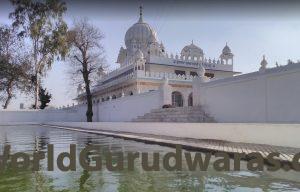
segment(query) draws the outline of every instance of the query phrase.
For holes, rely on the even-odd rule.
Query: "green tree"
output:
[[[31,77],[30,73],[31,69],[30,61],[28,59],[26,54],[23,50],[23,42],[17,38],[17,34],[11,27],[5,26],[0,26],[0,94],[0,99],[4,102],[3,107],[5,109],[7,108],[11,100],[15,95],[15,91],[29,92],[31,89]]]
[[[41,83],[41,79],[51,67],[56,58],[63,60],[68,51],[68,45],[66,41],[67,33],[67,25],[62,18],[66,10],[66,4],[58,0],[35,1],[33,0],[10,0],[15,10],[10,14],[10,18],[13,19],[13,26],[19,30],[19,37],[29,38],[32,52],[30,56],[33,63],[33,69],[34,95],[35,103],[34,105],[37,109],[38,105],[39,89]]]
[[[40,86],[39,97],[40,104],[39,108],[41,109],[45,109],[48,105],[48,103],[50,103],[52,96],[46,89],[45,87],[45,89],[41,87]]]

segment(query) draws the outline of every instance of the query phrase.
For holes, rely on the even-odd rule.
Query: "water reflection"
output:
[[[103,163],[101,171],[91,172],[83,170],[79,165],[76,172],[62,172],[55,166],[53,172],[46,171],[47,165],[45,160],[41,161],[41,171],[35,172],[30,171],[14,172],[8,169],[0,175],[0,191],[83,191],[100,191],[139,192],[144,191],[148,192],[161,191],[167,192],[214,191],[300,191],[300,177],[299,173],[282,171],[274,173],[241,171],[239,172],[215,172],[210,165],[208,172],[195,171],[195,172],[184,171],[178,172],[169,172],[161,168],[160,171],[152,171],[148,172],[143,170],[139,159],[135,160],[135,167],[134,171],[117,171],[111,172],[106,169]],[[9,143],[12,147],[12,152],[23,152],[32,153],[35,151],[42,151],[46,152],[48,144],[54,144],[55,149],[54,154],[55,160],[59,153],[69,151],[69,144],[77,144],[77,155],[86,145],[97,144],[101,146],[101,156],[108,151],[117,152],[124,152],[125,156],[128,152],[149,152],[149,160],[154,159],[150,157],[153,152],[166,153],[175,149],[154,145],[150,145],[127,140],[119,139],[97,135],[40,127],[33,127],[23,126],[11,127],[0,127],[0,153],[2,154],[4,145]],[[85,157],[87,162],[92,162],[91,157],[95,154],[90,154]],[[187,170],[187,165],[183,161],[183,167]],[[124,156],[125,161],[123,165],[128,165]],[[79,161],[77,157],[77,166]]]

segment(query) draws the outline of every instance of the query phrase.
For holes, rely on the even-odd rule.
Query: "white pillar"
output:
[[[165,78],[163,83],[160,87],[160,91],[162,95],[162,105],[171,105],[172,103],[172,88],[169,84],[169,82],[167,78]]]

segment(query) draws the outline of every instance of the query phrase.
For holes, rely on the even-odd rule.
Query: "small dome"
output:
[[[222,54],[227,55],[232,54],[231,51],[231,50],[227,44],[226,42],[226,44],[222,51]]]
[[[199,47],[195,45],[194,45],[193,41],[191,44],[186,46],[182,49],[181,54],[185,56],[203,56],[204,54],[203,50]]]

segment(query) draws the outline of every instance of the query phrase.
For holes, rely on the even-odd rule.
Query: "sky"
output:
[[[143,13],[144,21],[154,28],[157,33],[159,41],[162,41],[168,53],[179,54],[184,46],[190,44],[192,40],[195,44],[203,49],[206,57],[214,58],[218,58],[223,48],[227,42],[234,55],[234,71],[245,73],[256,71],[259,69],[262,56],[265,55],[268,62],[268,67],[274,67],[276,62],[284,66],[289,58],[295,61],[300,60],[300,2],[294,1],[218,1],[214,0],[208,1],[179,1],[174,0],[160,1],[119,1],[115,0],[107,1],[73,1],[66,1],[68,9],[64,18],[71,28],[73,20],[83,18],[87,18],[102,31],[105,37],[103,41],[107,63],[112,70],[119,66],[115,64],[120,46],[124,46],[124,37],[128,28],[138,20],[139,9],[138,7],[142,4],[144,8]],[[61,62],[55,62],[43,81],[44,86],[53,96],[50,105],[57,107],[71,105],[74,101],[76,91],[76,87],[72,86],[67,73],[69,67],[67,63]],[[8,14],[13,10],[9,2],[1,0],[0,3],[0,24],[9,24]],[[15,98],[9,108],[12,109],[17,109],[22,101],[27,106],[33,102],[31,98],[21,94]]]

